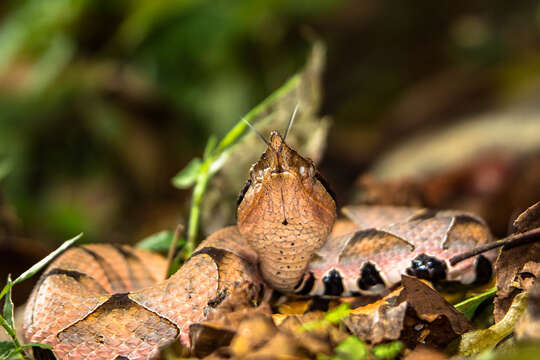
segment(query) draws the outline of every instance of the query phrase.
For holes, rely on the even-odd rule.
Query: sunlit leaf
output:
[[[470,356],[493,349],[499,342],[514,331],[514,327],[517,321],[522,315],[526,308],[528,293],[521,293],[516,295],[510,308],[502,320],[501,320],[487,329],[473,331],[463,334],[459,344],[458,356]]]
[[[139,248],[144,249],[156,252],[167,252],[169,249],[173,240],[174,236],[172,232],[164,230],[157,233],[151,235],[145,238],[135,245]],[[185,242],[185,238],[179,238],[178,247],[184,246]]]
[[[217,138],[215,135],[211,135],[213,136],[210,136],[207,142],[205,149],[204,148],[203,158],[206,159],[210,157],[216,147],[217,143]]]
[[[82,237],[82,233],[73,238],[64,242],[61,246],[51,253],[27,270],[12,282],[5,285],[0,295],[0,299],[4,297],[11,287],[16,284],[26,280],[34,275],[39,271],[58,255],[69,247]]]
[[[0,341],[0,359],[7,359],[11,356],[12,352],[16,347],[14,343],[9,341]]]
[[[338,360],[361,360],[365,358],[368,353],[368,349],[365,343],[356,336],[349,336],[338,345],[335,350],[336,357],[332,358]]]
[[[375,346],[372,350],[373,354],[378,358],[388,360],[395,359],[401,352],[404,348],[403,342],[398,341],[394,341],[389,343]]]
[[[477,308],[485,301],[495,296],[498,287],[493,287],[484,292],[480,294],[465,300],[455,305],[455,308],[464,314],[469,320],[473,318]]]
[[[8,275],[7,284],[8,286],[8,290],[6,294],[3,309],[3,316],[4,318],[11,327],[14,328],[14,318],[13,309],[14,307],[12,299],[11,282],[12,284],[11,275]]]
[[[12,168],[12,163],[9,158],[1,158],[0,161],[0,181],[9,174]]]
[[[351,310],[349,304],[345,303],[341,303],[341,304],[333,309],[329,310],[325,316],[324,320],[329,322],[333,324],[337,324],[343,320],[348,316],[349,316]]]
[[[198,158],[194,158],[178,173],[173,177],[172,182],[173,186],[180,189],[185,189],[190,187],[194,185],[196,181],[200,171],[202,164],[201,160]]]

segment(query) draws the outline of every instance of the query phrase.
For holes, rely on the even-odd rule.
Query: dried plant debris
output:
[[[467,331],[472,330],[472,326],[467,318],[450,304],[434,289],[423,281],[403,274],[402,281],[403,287],[395,291],[376,303],[352,310],[349,318],[345,320],[345,324],[354,334],[367,341],[374,344],[386,341],[400,339],[406,342],[411,348],[419,344],[427,344],[438,347],[443,347]]]
[[[540,274],[540,242],[532,242],[534,243],[508,248],[503,248],[500,253],[495,266],[497,277],[497,283],[498,291],[494,303],[495,306],[494,313],[495,322],[501,320],[510,306],[514,297],[520,292],[529,290],[533,285]],[[531,230],[540,220],[540,208],[539,203],[537,203],[518,216],[514,223],[514,228],[519,232],[523,232]]]
[[[517,217],[513,223],[514,232],[520,232],[520,233],[536,228],[540,227],[540,202],[537,202],[522,213]]]
[[[508,220],[515,217],[515,209],[525,208],[531,204],[531,199],[540,199],[540,149],[531,155],[517,154],[507,149],[497,149],[486,152],[482,152],[466,158],[461,162],[437,169],[427,174],[417,174],[406,177],[379,178],[374,172],[362,176],[357,180],[353,194],[353,202],[365,204],[411,206],[421,206],[440,209],[451,208],[474,212],[486,220],[495,236],[504,237],[508,232]]]
[[[527,306],[525,313],[521,318],[516,325],[515,330],[516,339],[520,341],[540,341],[540,283],[536,282],[528,292],[529,296]]]
[[[526,307],[528,293],[521,293],[514,298],[510,308],[502,319],[487,329],[473,331],[466,333],[462,336],[458,346],[458,354],[461,356],[471,356],[492,349],[514,331],[514,327],[519,318],[523,315]]]
[[[398,298],[403,289],[400,288],[377,302],[352,310],[350,315],[345,321],[346,326],[350,329],[352,333],[365,340],[371,343],[380,343],[384,341],[395,340],[400,338],[404,325],[407,308],[408,304],[405,302],[399,303]]]

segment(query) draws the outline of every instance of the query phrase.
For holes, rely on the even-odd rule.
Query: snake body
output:
[[[455,211],[435,211],[409,208],[352,206],[342,210],[349,220],[336,220],[336,206],[331,191],[311,160],[302,157],[287,145],[277,132],[272,132],[267,149],[250,171],[250,176],[239,198],[237,225],[222,229],[204,240],[181,268],[169,278],[165,280],[166,262],[161,256],[127,246],[87,245],[69,250],[56,259],[44,273],[33,290],[25,309],[24,334],[26,341],[51,344],[58,359],[151,359],[157,357],[160,348],[178,338],[184,345],[190,347],[190,326],[219,311],[232,290],[247,285],[255,297],[265,285],[284,293],[304,295],[349,296],[381,294],[399,283],[401,274],[406,273],[436,281],[456,281],[468,284],[487,280],[491,275],[491,261],[494,254],[481,255],[452,267],[447,260],[454,255],[492,240],[489,230],[482,220],[473,215]]]

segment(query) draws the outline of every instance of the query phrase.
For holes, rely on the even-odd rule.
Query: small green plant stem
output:
[[[205,161],[198,176],[196,184],[193,191],[188,228],[188,233],[187,242],[183,252],[184,252],[185,257],[189,257],[197,245],[197,238],[200,215],[200,206],[210,178],[209,171],[208,173],[210,162]]]
[[[10,337],[15,345],[16,348],[20,348],[22,349],[22,347],[17,338],[15,330],[12,328],[4,317],[0,315],[0,325],[4,328],[6,332]],[[21,349],[20,353],[24,360],[31,360],[26,354],[24,350],[22,350]]]
[[[187,242],[180,256],[185,259],[190,256],[193,251],[198,244],[197,239],[200,215],[200,208],[203,197],[209,182],[212,177],[220,168],[220,164],[228,151],[238,140],[244,133],[247,126],[243,120],[252,123],[254,119],[262,113],[278,99],[288,93],[298,85],[301,79],[301,74],[296,74],[283,85],[255,107],[247,114],[228,132],[215,149],[206,154],[198,175],[193,192],[187,234]]]

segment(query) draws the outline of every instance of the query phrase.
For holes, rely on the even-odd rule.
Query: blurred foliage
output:
[[[251,2],[217,1],[143,1],[30,0],[7,2],[0,9],[0,150],[2,176],[9,164],[17,163],[6,182],[4,191],[27,227],[57,237],[78,229],[85,229],[92,240],[113,231],[123,231],[128,224],[110,229],[112,219],[140,200],[132,197],[167,193],[166,176],[155,179],[160,170],[170,173],[198,150],[209,133],[221,135],[251,107],[296,70],[302,63],[309,44],[298,37],[288,41],[287,58],[274,50],[282,46],[292,25],[334,7],[336,2],[326,0],[293,2],[279,1]],[[166,160],[175,166],[169,169]]]

